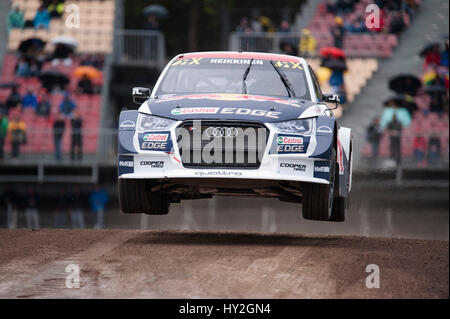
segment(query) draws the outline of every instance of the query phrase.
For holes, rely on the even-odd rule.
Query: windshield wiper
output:
[[[242,94],[247,94],[247,92],[246,79],[249,73],[251,66],[252,66],[253,58],[252,58],[249,65],[246,69],[243,76],[242,81]]]
[[[279,67],[275,65],[275,64],[272,59],[270,62],[278,74],[286,89],[289,96],[290,97],[296,97],[295,92],[292,85],[288,79],[285,74]]]

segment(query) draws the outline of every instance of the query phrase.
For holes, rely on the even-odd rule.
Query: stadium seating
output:
[[[23,96],[29,88],[36,93],[41,89],[41,83],[37,77],[24,78],[15,76],[15,69],[18,59],[16,51],[21,41],[34,37],[39,38],[47,42],[45,49],[47,54],[54,48],[50,43],[52,39],[58,36],[68,36],[77,40],[78,45],[72,65],[68,66],[60,65],[56,67],[47,62],[43,65],[41,71],[56,69],[69,77],[70,81],[66,88],[71,94],[71,98],[75,103],[83,121],[83,152],[93,154],[97,152],[101,107],[101,94],[88,95],[84,94],[79,95],[74,93],[77,87],[78,79],[71,74],[79,66],[84,54],[109,54],[112,50],[112,44],[115,4],[114,0],[81,0],[77,1],[67,0],[64,5],[76,4],[80,10],[80,28],[70,29],[65,26],[66,12],[61,19],[52,19],[48,30],[22,29],[14,29],[10,32],[8,42],[8,52],[3,61],[0,76],[0,83],[15,82],[20,84],[19,93]],[[51,113],[48,118],[36,115],[32,109],[26,108],[20,115],[27,125],[28,144],[21,148],[21,153],[50,153],[54,151],[53,134],[53,122],[59,112],[59,105],[63,98],[63,92],[57,92],[50,95]],[[36,11],[40,4],[40,0],[14,0],[12,5],[19,4],[24,11],[25,19],[33,19]],[[70,122],[66,119],[66,131],[64,135],[62,148],[65,153],[70,152]],[[4,103],[9,95],[12,89],[0,89],[0,103]],[[8,114],[10,118],[20,112],[12,108]],[[103,82],[102,78],[93,80],[93,84],[101,86]],[[9,153],[11,146],[7,142],[4,149]]]

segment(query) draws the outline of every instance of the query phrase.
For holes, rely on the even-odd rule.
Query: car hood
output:
[[[198,119],[221,120],[239,120],[263,122],[275,122],[315,116],[320,115],[323,111],[316,103],[294,98],[287,98],[242,94],[194,94],[192,95],[166,95],[155,98],[151,98],[141,105],[139,112],[172,119],[177,120],[191,120]]]

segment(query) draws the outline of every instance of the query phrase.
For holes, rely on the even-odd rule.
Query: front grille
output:
[[[263,124],[248,122],[220,121],[184,121],[177,129],[177,140],[180,153],[184,167],[193,168],[251,168],[255,169],[259,167],[262,156],[267,144],[268,134],[267,128]]]

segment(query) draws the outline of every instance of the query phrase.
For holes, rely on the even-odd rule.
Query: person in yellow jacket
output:
[[[310,57],[315,55],[316,47],[316,39],[311,34],[310,30],[305,28],[303,29],[302,30],[302,34],[300,38],[299,45],[299,55],[302,57]]]
[[[19,117],[21,116],[16,115],[12,121],[10,122],[8,126],[9,140],[11,144],[12,148],[12,158],[16,158],[19,156],[20,150],[20,145],[23,145],[27,143],[26,132],[26,125],[24,121]]]

